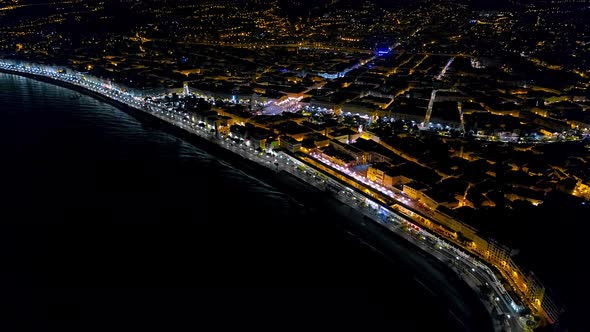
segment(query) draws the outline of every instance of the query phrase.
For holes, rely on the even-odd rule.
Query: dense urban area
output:
[[[590,2],[514,0],[482,5],[468,1],[424,0],[401,4],[385,1],[284,1],[280,0],[140,1],[110,1],[78,0],[54,2],[15,0],[0,2],[0,58],[10,59],[12,66],[56,68],[55,75],[75,73],[76,80],[93,82],[95,87],[132,95],[136,103],[196,128],[201,128],[224,140],[245,145],[262,154],[283,151],[310,168],[319,169],[408,217],[407,232],[419,226],[479,257],[498,270],[513,298],[519,298],[529,327],[555,323],[574,301],[560,288],[559,265],[551,255],[564,255],[572,246],[563,245],[590,207],[590,57]]]

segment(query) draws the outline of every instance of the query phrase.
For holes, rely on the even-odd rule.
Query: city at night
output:
[[[2,178],[0,238],[2,331],[212,330],[217,331],[386,331],[565,332],[590,330],[584,307],[588,300],[585,248],[590,200],[590,0],[70,0],[0,0],[0,142]]]

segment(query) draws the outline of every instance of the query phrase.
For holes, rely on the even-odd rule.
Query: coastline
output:
[[[182,139],[215,156],[228,162],[233,166],[258,179],[271,185],[267,179],[262,180],[261,177],[266,176],[275,177],[277,174],[268,168],[221,147],[221,146],[199,136],[190,133],[170,123],[159,118],[120,102],[95,92],[70,83],[52,79],[47,77],[7,70],[0,68],[0,72],[20,76],[55,85],[79,92],[111,105],[133,117],[143,123],[156,126],[158,129]],[[311,185],[306,184],[309,190],[320,191]]]
[[[309,208],[322,208],[326,202],[332,209],[343,210],[338,213],[346,218],[346,222],[350,228],[354,228],[356,233],[364,230],[364,237],[381,238],[382,246],[387,246],[387,241],[396,240],[395,248],[391,242],[387,251],[398,252],[403,248],[412,253],[418,252],[427,253],[396,234],[392,234],[382,226],[377,226],[377,223],[367,223],[371,227],[361,226],[362,214],[328,194],[301,180],[285,172],[277,173],[266,167],[242,157],[204,138],[192,134],[161,119],[107,97],[73,84],[31,74],[1,70],[0,72],[21,76],[56,85],[80,92],[114,106],[140,120],[153,125],[157,128],[182,139],[215,156],[228,162],[235,167],[263,182],[268,184],[286,193]],[[439,270],[452,286],[468,291],[482,305],[474,291],[447,266],[433,258],[420,254],[435,270]],[[436,281],[424,281],[431,288],[437,285]],[[292,190],[299,185],[300,190]],[[407,266],[414,267],[408,261]],[[475,329],[481,332],[485,329]],[[416,267],[415,271],[422,271]]]

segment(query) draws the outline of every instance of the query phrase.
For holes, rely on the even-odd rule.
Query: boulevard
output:
[[[353,208],[388,231],[392,232],[416,246],[420,252],[427,253],[436,259],[448,265],[472,288],[477,292],[484,286],[490,287],[491,294],[481,299],[491,315],[495,312],[501,314],[501,319],[493,317],[495,331],[527,331],[526,320],[519,314],[519,310],[492,269],[476,257],[412,222],[414,216],[391,208],[392,202],[419,211],[427,212],[424,208],[401,193],[389,190],[337,165],[332,164],[318,155],[301,156],[283,151],[261,152],[243,143],[233,141],[228,137],[221,137],[213,130],[190,120],[174,110],[164,108],[152,101],[144,99],[76,74],[61,73],[57,71],[47,71],[37,67],[23,66],[0,62],[0,68],[10,72],[39,76],[77,86],[143,112],[216,144],[244,158],[266,167],[275,172],[285,172],[304,181],[322,191],[328,192],[339,201]]]

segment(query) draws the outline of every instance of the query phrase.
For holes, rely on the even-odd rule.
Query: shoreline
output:
[[[1,73],[16,75],[55,85],[79,92],[115,107],[143,123],[154,125],[158,129],[182,139],[196,146],[203,151],[230,163],[234,167],[241,170],[250,175],[263,182],[268,182],[265,180],[260,180],[261,174],[275,176],[277,172],[274,172],[268,168],[245,158],[224,148],[219,145],[199,136],[192,134],[187,131],[157,117],[95,92],[70,83],[52,79],[47,77],[7,70],[0,68]],[[310,189],[320,191],[311,185],[307,184]]]
[[[162,119],[92,91],[76,85],[42,76],[0,69],[0,72],[24,77],[59,86],[85,94],[113,106],[135,118],[139,121],[153,125],[159,130],[180,138],[216,157],[228,162],[231,166],[243,171],[260,181],[276,188],[290,197],[302,202],[308,208],[322,208],[324,202],[328,204],[330,210],[339,209],[344,210],[350,208],[350,213],[337,212],[346,218],[347,228],[334,221],[329,222],[347,230],[354,228],[355,235],[362,239],[370,237],[372,242],[380,237],[381,246],[387,247],[388,254],[401,250],[406,251],[414,255],[419,260],[423,260],[435,270],[441,273],[453,288],[457,288],[461,293],[471,295],[482,307],[483,304],[473,289],[445,264],[432,257],[423,255],[427,252],[416,246],[406,239],[388,230],[377,222],[369,223],[370,229],[364,228],[365,232],[361,237],[359,233],[363,233],[362,212],[341,202],[330,194],[322,191],[310,184],[284,171],[278,173],[267,167],[245,158],[213,142],[184,130]],[[413,268],[413,275],[421,271],[418,266],[414,266],[409,261],[403,264]],[[437,287],[437,282],[424,281],[430,288]],[[396,259],[402,257],[404,261],[408,260],[399,254]],[[302,186],[300,190],[294,189],[298,185]],[[396,243],[386,243],[392,240]],[[424,276],[430,276],[424,272]]]

